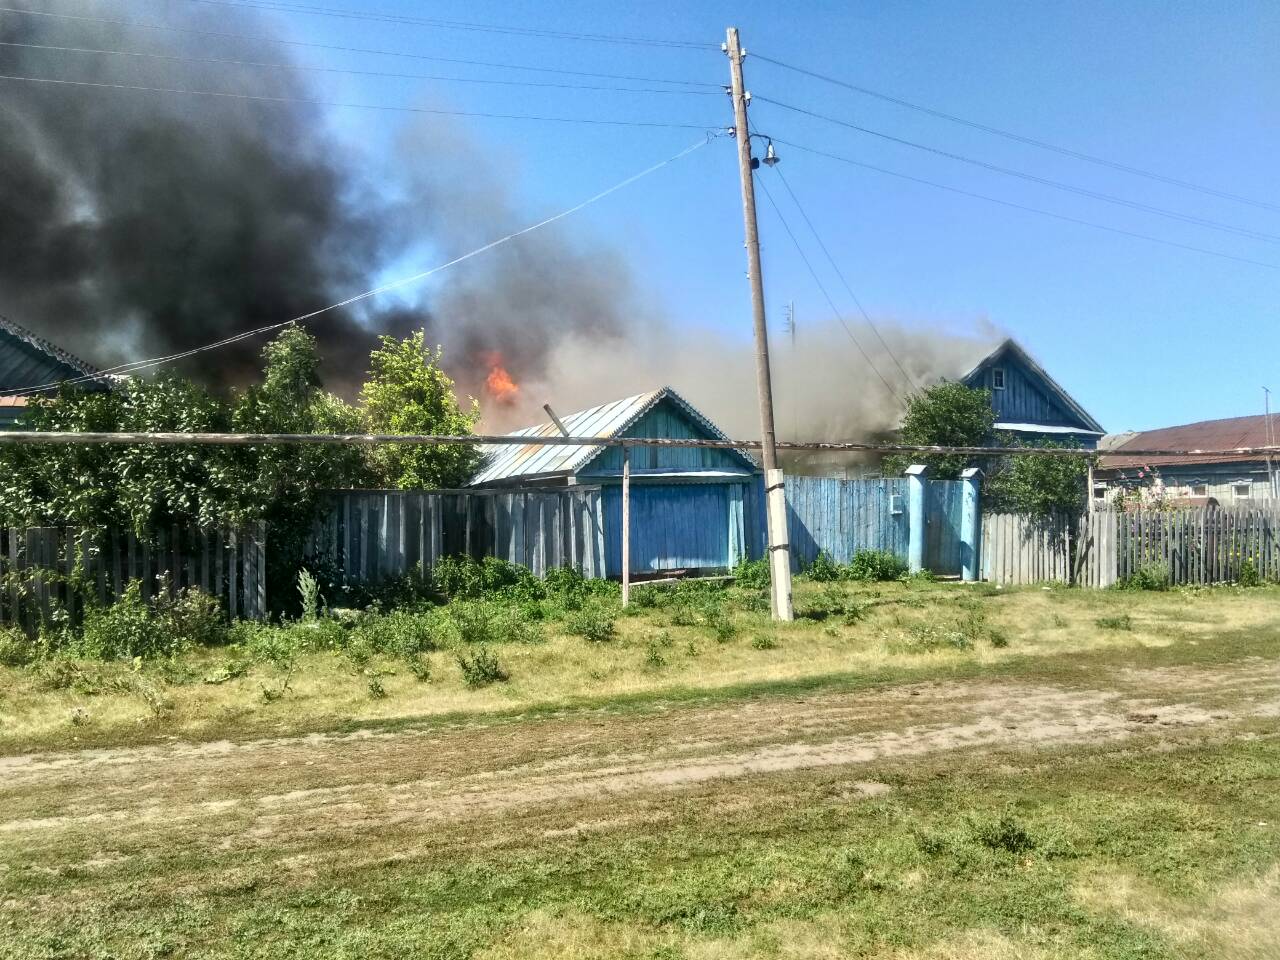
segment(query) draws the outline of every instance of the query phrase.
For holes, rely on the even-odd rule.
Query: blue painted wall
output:
[[[785,483],[788,511],[788,529],[792,552],[792,566],[798,570],[808,566],[822,551],[838,562],[847,563],[858,549],[888,550],[906,560],[910,527],[907,509],[907,481],[903,479],[873,480],[848,480],[824,477],[786,476]]]
[[[999,421],[1075,427],[1088,430],[1088,425],[1054,399],[1039,375],[1025,366],[1019,358],[1011,354],[1005,354],[996,361],[981,368],[965,381],[969,386],[988,389],[991,393],[991,405]],[[1005,371],[1005,388],[1001,390],[993,387],[992,371],[998,367]]]
[[[732,451],[700,448],[636,448],[631,451],[631,463],[633,471],[656,470],[755,470],[754,465]],[[701,426],[684,414],[676,404],[664,399],[626,431],[622,436],[643,438],[716,439]],[[619,475],[622,467],[621,448],[606,448],[577,474],[585,480],[593,477]]]
[[[722,483],[633,483],[631,487],[631,567],[633,574],[682,569],[726,569],[735,566],[746,550],[744,503],[748,482]],[[621,535],[621,487],[616,483],[604,487],[606,570],[609,577],[620,577],[622,570]]]

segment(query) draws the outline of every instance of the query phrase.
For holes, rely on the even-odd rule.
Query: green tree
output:
[[[381,337],[381,346],[372,352],[370,375],[360,394],[369,427],[375,433],[408,434],[471,435],[480,416],[477,402],[473,399],[468,410],[463,408],[456,395],[454,382],[441,368],[442,349],[432,350],[425,345],[425,331],[417,331],[401,341],[389,336]],[[461,486],[473,472],[480,458],[476,449],[468,445],[413,446],[389,445],[374,449],[371,458],[375,471],[386,485],[409,489],[424,489]]]
[[[999,512],[1025,513],[1043,517],[1058,512],[1077,512],[1085,507],[1087,494],[1088,461],[1083,458],[1035,456],[1011,456],[994,466],[991,474],[986,480],[984,492],[989,509]],[[1027,446],[1042,449],[1065,449],[1069,445],[1048,441],[1040,441]],[[1015,445],[1011,438],[1003,438],[1004,445]]]
[[[900,432],[902,443],[917,445],[978,446],[987,444],[991,438],[995,417],[988,390],[970,388],[959,382],[945,381],[909,396]],[[913,463],[925,463],[931,467],[931,476],[936,479],[955,479],[974,459],[958,455],[896,455],[884,459],[884,470],[888,473],[900,473]]]

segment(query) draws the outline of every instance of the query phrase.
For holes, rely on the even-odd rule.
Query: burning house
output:
[[[662,573],[722,571],[760,555],[763,544],[763,505],[759,465],[743,452],[727,449],[642,447],[631,450],[631,569],[637,577]],[[528,445],[491,445],[482,448],[485,460],[469,485],[479,487],[554,487],[589,485],[602,487],[607,575],[621,575],[621,505],[622,449],[615,446]],[[718,427],[668,386],[587,409],[514,432],[511,436],[547,438],[564,435],[598,437],[604,439],[632,438],[728,439]]]

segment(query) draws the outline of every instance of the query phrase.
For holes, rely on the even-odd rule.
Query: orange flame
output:
[[[505,405],[513,404],[519,391],[519,387],[504,366],[501,354],[497,351],[490,351],[484,355],[484,362],[490,367],[485,383],[488,392],[497,401]]]

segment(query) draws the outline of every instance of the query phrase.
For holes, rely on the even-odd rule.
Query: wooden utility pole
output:
[[[771,607],[775,620],[791,621],[793,617],[790,558],[782,471],[778,468],[766,319],[753,178],[753,169],[757,162],[752,156],[747,110],[748,96],[744,87],[742,64],[745,54],[741,48],[737,27],[729,27],[724,48],[730,62],[731,94],[734,113],[734,133],[737,143],[744,214],[745,240],[751,289],[762,444],[762,457],[765,479],[769,563],[771,576]]]

